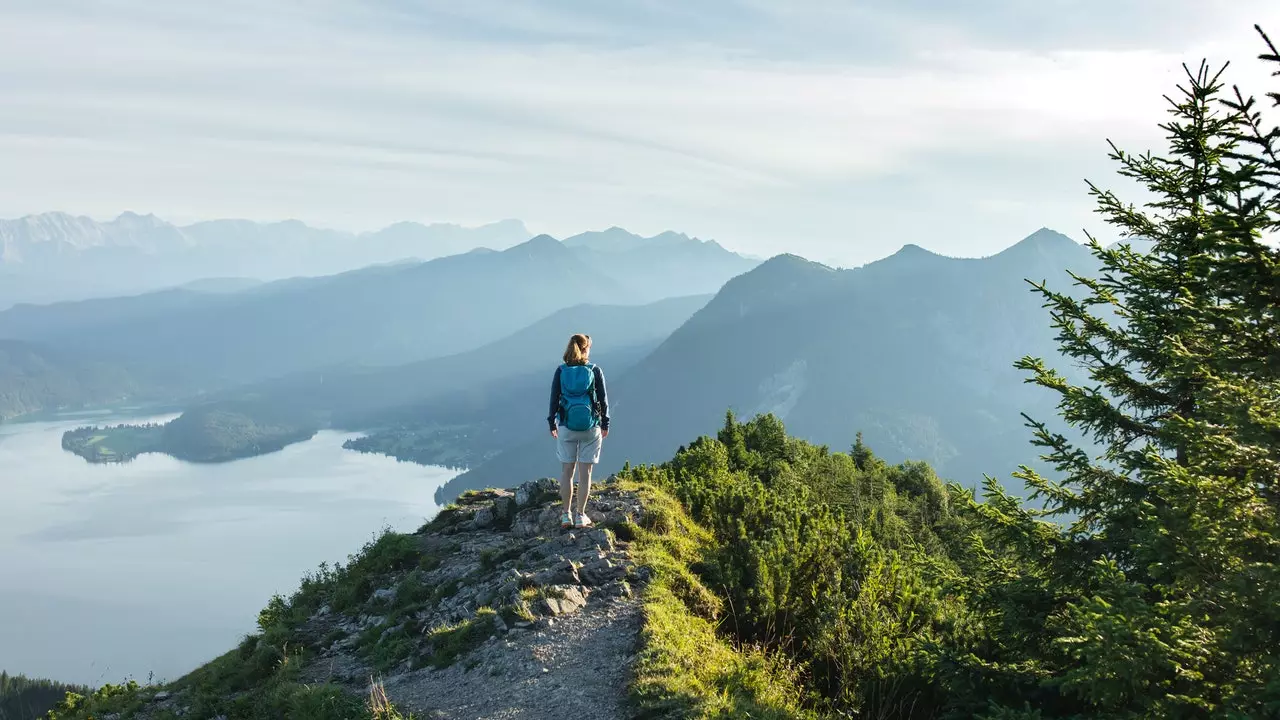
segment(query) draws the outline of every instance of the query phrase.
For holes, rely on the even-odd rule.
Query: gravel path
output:
[[[411,712],[418,718],[454,718],[458,720],[563,720],[567,718],[590,718],[594,720],[622,720],[629,717],[624,698],[641,623],[639,603],[632,598],[588,603],[582,610],[527,630],[514,630],[501,638],[491,639],[487,644],[448,669],[416,671],[385,679],[386,694],[402,712]]]

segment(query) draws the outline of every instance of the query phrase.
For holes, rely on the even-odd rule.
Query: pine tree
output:
[[[1280,252],[1261,241],[1280,221],[1274,173],[1276,131],[1264,131],[1252,99],[1225,100],[1222,76],[1201,64],[1171,102],[1167,156],[1133,155],[1111,146],[1120,174],[1144,184],[1154,199],[1137,207],[1090,183],[1100,213],[1125,236],[1151,242],[1149,252],[1089,243],[1102,268],[1098,278],[1073,276],[1083,299],[1033,283],[1049,310],[1062,353],[1087,369],[1092,385],[1074,386],[1040,359],[1026,357],[1018,363],[1032,382],[1059,394],[1061,419],[1085,432],[1101,450],[1097,457],[1029,417],[1035,443],[1066,480],[1053,482],[1024,467],[1018,474],[1046,510],[1026,510],[988,479],[988,502],[973,507],[985,519],[986,535],[974,546],[986,563],[971,590],[973,604],[989,627],[992,640],[960,664],[981,671],[1000,717],[1280,717],[1280,384],[1276,358]],[[1044,516],[1072,519],[1065,527],[1047,521]]]

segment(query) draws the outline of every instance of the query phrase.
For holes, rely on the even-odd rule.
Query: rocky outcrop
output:
[[[312,682],[336,682],[358,690],[367,687],[371,677],[382,677],[387,695],[398,707],[419,717],[490,718],[522,707],[521,718],[562,718],[566,713],[595,718],[624,717],[625,686],[640,627],[639,605],[634,595],[643,581],[622,535],[644,512],[637,497],[608,481],[597,485],[586,512],[597,525],[587,529],[560,529],[557,482],[545,478],[513,489],[469,492],[413,536],[423,558],[415,567],[388,575],[384,585],[371,591],[368,601],[343,613],[324,606],[306,623],[305,635],[317,639],[318,656],[305,673]]]
[[[597,485],[587,511],[597,526],[585,529],[561,529],[557,482],[543,478],[511,490],[469,492],[414,534],[383,534],[342,568],[324,568],[306,579],[292,599],[275,598],[258,618],[262,632],[246,637],[239,647],[186,677],[168,685],[126,689],[75,718],[101,717],[116,720],[230,720],[255,707],[255,719],[299,701],[346,707],[361,718],[372,687],[400,713],[374,713],[379,717],[558,720],[566,716],[613,720],[630,717],[626,695],[642,623],[638,593],[649,573],[635,564],[629,544],[645,511],[637,496],[610,479]]]

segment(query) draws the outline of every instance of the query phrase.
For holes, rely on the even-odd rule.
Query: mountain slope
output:
[[[535,239],[507,251],[488,255],[462,255],[414,265],[374,267],[330,277],[274,283],[230,296],[202,296],[197,304],[175,307],[168,302],[147,316],[80,324],[67,332],[67,322],[44,330],[38,320],[16,329],[8,322],[11,313],[0,314],[0,332],[117,359],[161,377],[197,388],[223,387],[309,369],[344,364],[396,364],[470,349],[527,325],[563,306],[609,296],[613,284],[552,239]],[[97,316],[102,308],[97,302],[78,304],[81,315]],[[39,318],[45,314],[37,307],[26,314]]]
[[[799,436],[839,448],[848,447],[859,430],[873,451],[889,460],[927,459],[943,475],[973,487],[985,473],[1004,475],[1035,456],[1019,414],[1023,410],[1049,418],[1052,399],[1024,385],[1012,362],[1026,353],[1052,357],[1057,353],[1048,319],[1023,279],[1048,279],[1063,289],[1069,285],[1066,269],[1087,273],[1094,265],[1087,249],[1056,233],[1041,231],[999,254],[983,259],[949,259],[910,245],[886,259],[853,270],[837,271],[790,256],[779,256],[727,284],[717,296],[649,356],[609,387],[615,426],[604,451],[602,473],[621,467],[624,461],[649,462],[668,456],[682,443],[716,425],[728,407],[741,416],[773,411]],[[553,472],[555,463],[550,442],[532,430],[527,441],[456,479],[440,496],[446,498],[461,490],[488,485],[519,472]]]
[[[653,298],[716,292],[726,279],[743,273],[758,265],[758,261],[745,258],[724,248],[713,241],[704,241],[674,232],[666,232],[647,239],[615,227],[604,231],[586,233],[566,238],[564,244],[587,256],[607,273],[632,287],[635,292],[648,294]]]
[[[579,305],[559,310],[508,336],[466,352],[388,368],[336,369],[301,374],[235,391],[231,395],[249,395],[275,407],[330,417],[335,425],[356,430],[425,415],[427,406],[434,406],[443,396],[454,394],[487,406],[489,396],[499,403],[502,395],[527,375],[546,376],[558,361],[568,337],[575,332],[589,332],[607,354],[638,346],[650,351],[706,303],[709,295],[668,299],[644,305]],[[451,406],[450,415],[465,412],[457,406]]]
[[[426,262],[377,266],[329,277],[282,280],[231,294],[192,293],[178,290],[144,296],[41,307],[19,307],[0,314],[0,337],[32,340],[115,359],[160,382],[194,391],[210,391],[296,373],[345,365],[396,365],[468,351],[517,331],[558,310],[580,304],[642,304],[666,297],[662,257],[670,252],[661,248],[641,248],[627,254],[634,267],[620,283],[599,255],[567,247],[549,236],[540,236],[501,252],[472,252]],[[681,258],[684,273],[697,275],[703,285],[719,286],[741,266],[717,254],[705,259]]]
[[[50,349],[12,340],[0,340],[0,422],[23,415],[62,408],[120,401],[132,395],[138,389],[135,381],[123,369],[108,364],[80,359]]]

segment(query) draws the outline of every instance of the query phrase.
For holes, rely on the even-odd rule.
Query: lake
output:
[[[144,455],[127,464],[93,465],[61,449],[62,431],[87,423],[167,421],[171,416],[66,420],[0,425],[0,669],[70,682],[97,684],[133,679],[173,679],[232,648],[246,634],[255,630],[256,615],[274,593],[291,594],[303,574],[323,562],[343,561],[385,527],[412,531],[437,512],[432,493],[457,472],[343,450],[342,443],[353,435],[328,431],[269,455],[215,465],[188,464],[163,455]]]

